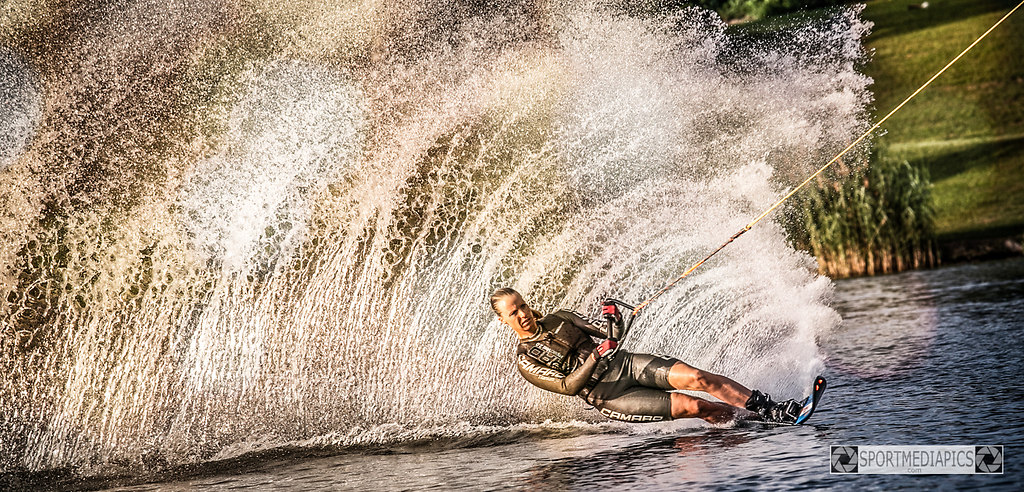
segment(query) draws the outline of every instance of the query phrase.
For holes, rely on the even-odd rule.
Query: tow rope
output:
[[[649,298],[633,308],[628,321],[630,325],[639,312],[727,246],[746,232],[833,164],[868,136],[949,68],[1024,4],[1023,0],[1005,15],[933,76],[873,126],[805,180],[717,248],[704,258],[693,265],[678,277]]]

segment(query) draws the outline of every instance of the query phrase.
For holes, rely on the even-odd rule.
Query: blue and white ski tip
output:
[[[803,403],[801,411],[793,425],[800,425],[809,419],[815,410],[826,387],[826,381],[822,376],[818,376],[815,380],[812,394],[806,398]]]

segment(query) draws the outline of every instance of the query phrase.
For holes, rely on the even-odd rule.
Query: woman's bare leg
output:
[[[703,391],[735,407],[743,408],[751,395],[751,390],[736,382],[726,377],[698,369],[681,362],[678,362],[671,367],[668,377],[668,382],[673,388],[683,390]],[[673,400],[673,410],[675,407],[675,400]]]
[[[672,416],[674,419],[685,418],[700,418],[708,422],[716,424],[726,423],[735,419],[739,413],[746,413],[741,409],[724,403],[707,401],[703,399],[680,393],[671,393]]]

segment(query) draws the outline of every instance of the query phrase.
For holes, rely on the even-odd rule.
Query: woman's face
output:
[[[496,302],[495,307],[497,310],[499,319],[505,324],[511,327],[517,334],[524,335],[530,335],[536,332],[537,328],[537,321],[533,315],[533,311],[529,307],[524,299],[518,294],[503,297]]]

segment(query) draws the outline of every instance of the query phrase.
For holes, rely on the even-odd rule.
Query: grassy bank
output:
[[[923,235],[935,234],[941,250],[954,251],[965,245],[998,239],[1024,237],[1024,38],[1024,11],[1015,13],[893,117],[874,136],[875,147],[886,151],[872,153],[871,169],[860,171],[843,182],[823,183],[803,197],[804,220],[793,232],[795,242],[816,254],[822,272],[838,277],[901,270],[900,262],[878,261],[900,250],[912,251],[902,266],[915,267],[931,264],[932,241],[923,241]],[[927,8],[920,8],[921,0],[868,0],[862,16],[875,25],[865,43],[872,56],[861,69],[875,81],[871,88],[875,98],[872,121],[878,121],[1016,5],[1017,0],[931,0]],[[877,218],[860,209],[896,203],[882,197],[890,192],[873,183],[915,184],[915,193],[930,196],[915,213],[933,218],[934,229],[892,231],[893,223],[881,224],[881,216],[899,216],[903,210],[880,210]],[[731,27],[739,34],[771,35],[781,29],[835,15],[832,7],[777,16]],[[876,167],[889,169],[893,175],[879,181]],[[972,253],[944,256],[943,261],[974,257]],[[876,233],[865,220],[874,220],[886,233]],[[860,173],[874,174],[874,178],[858,183]],[[920,173],[908,173],[906,168],[887,163],[904,163]],[[880,162],[880,154],[889,162]]]
[[[932,178],[937,230],[940,241],[1024,234],[1024,38],[1024,12],[1017,12],[929,87],[885,124],[885,134],[875,141],[884,144],[893,158],[907,160],[911,165],[926,169]],[[868,2],[863,16],[876,24],[866,44],[875,54],[863,70],[875,80],[876,120],[896,105],[1017,4],[1016,0],[932,0],[927,9],[907,9],[918,1],[899,0],[876,0]]]

